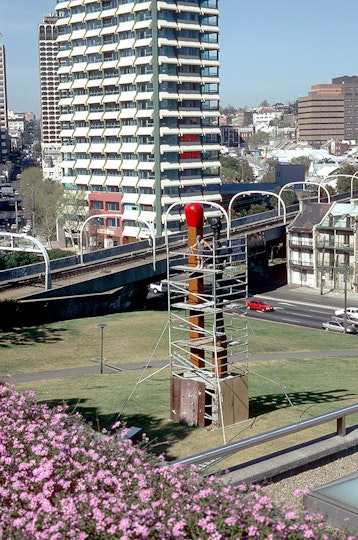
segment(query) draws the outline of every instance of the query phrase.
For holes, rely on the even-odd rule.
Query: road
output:
[[[344,299],[343,294],[335,293],[330,293],[322,295],[317,291],[302,287],[296,287],[284,286],[274,290],[256,295],[255,298],[264,300],[268,303],[272,304],[274,308],[273,312],[264,313],[257,311],[248,310],[248,316],[262,320],[271,320],[276,322],[285,323],[311,328],[322,329],[321,323],[330,319],[334,314],[335,309],[344,307]],[[166,295],[149,293],[147,297],[155,303],[159,302],[166,303]],[[358,306],[358,295],[350,295],[348,305]],[[234,303],[241,303],[241,301],[235,301]]]
[[[321,329],[322,322],[329,320],[334,314],[334,310],[344,306],[344,299],[343,294],[331,293],[324,295],[320,295],[319,291],[314,291],[301,287],[297,288],[286,286],[256,296],[273,305],[275,311],[266,313],[256,312],[250,310],[247,316],[261,319],[266,318],[270,320],[283,323],[294,324],[305,327]],[[349,301],[351,305],[358,305],[358,296],[354,295]]]

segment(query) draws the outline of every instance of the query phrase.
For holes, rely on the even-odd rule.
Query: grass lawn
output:
[[[318,330],[303,329],[293,326],[249,319],[250,324],[249,339],[250,354],[284,352],[291,353],[284,359],[273,358],[269,361],[249,361],[250,420],[225,429],[226,442],[237,440],[357,402],[356,376],[357,356],[314,357],[313,351],[355,350],[358,337],[347,335],[336,335]],[[150,438],[157,451],[164,452],[168,458],[181,457],[223,444],[223,431],[192,428],[169,421],[170,368],[159,370],[152,369],[137,370],[61,378],[17,384],[19,390],[34,389],[39,400],[51,404],[67,402],[71,410],[80,412],[93,421],[98,429],[110,426],[118,416],[130,425],[141,426]],[[102,322],[107,325],[104,330],[104,358],[108,364],[168,359],[168,343],[167,316],[165,312],[143,311],[61,322],[34,328],[19,329],[15,332],[0,332],[0,371],[1,375],[84,366],[99,364],[100,348],[100,330],[97,325]],[[314,432],[302,432],[250,450],[232,458],[236,463],[333,431],[335,426],[331,424],[318,427]],[[297,359],[291,354],[296,351],[309,353],[306,358]],[[352,416],[347,419],[348,425],[357,424],[358,417]]]

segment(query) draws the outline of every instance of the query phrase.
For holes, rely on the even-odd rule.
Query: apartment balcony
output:
[[[300,248],[308,249],[313,250],[313,239],[295,238],[290,237],[289,240],[289,246],[293,248],[299,247]]]
[[[221,178],[218,176],[204,176],[203,179],[203,184],[206,185],[220,185],[221,183]]]
[[[317,241],[317,239],[315,244],[316,248],[321,250],[325,250],[325,252],[337,252],[353,254],[354,252],[354,244],[353,239],[352,237],[352,241],[347,243],[343,242],[328,242],[323,240],[319,241]]]
[[[160,147],[160,152],[161,154],[173,152],[178,152],[180,151],[180,147],[177,145],[161,144]]]
[[[122,204],[131,204],[136,205],[139,199],[139,193],[124,193],[122,197]]]
[[[203,162],[202,164],[204,168],[219,168],[221,165],[220,161],[216,159],[211,159],[213,160],[203,160]]]
[[[293,269],[302,269],[304,268],[313,270],[314,266],[314,262],[313,259],[307,260],[294,259],[290,259],[288,263],[288,266]]]

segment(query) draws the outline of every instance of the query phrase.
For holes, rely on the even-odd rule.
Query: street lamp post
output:
[[[104,336],[104,329],[107,325],[103,323],[101,323],[97,325],[101,330],[101,337],[100,356],[100,373],[103,374],[104,372],[104,358],[103,354]]]

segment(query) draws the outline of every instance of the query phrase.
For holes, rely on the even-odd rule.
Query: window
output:
[[[119,203],[117,202],[108,202],[107,205],[107,210],[110,211],[119,211]]]
[[[119,228],[120,226],[120,220],[115,218],[108,218],[107,223],[108,227]]]
[[[95,210],[103,210],[104,206],[103,205],[103,201],[98,201],[94,200],[96,201],[92,201],[92,209]]]

